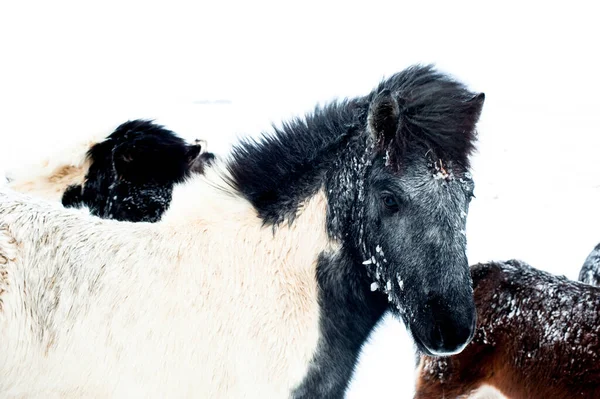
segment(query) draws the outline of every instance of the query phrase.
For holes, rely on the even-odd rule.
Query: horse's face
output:
[[[377,159],[368,176],[365,202],[364,235],[362,249],[366,266],[373,283],[373,287],[387,294],[392,308],[401,315],[420,348],[428,354],[447,354],[460,351],[472,337],[475,325],[475,310],[468,263],[465,252],[466,246],[465,225],[469,202],[472,195],[473,183],[467,171],[453,170],[444,165],[442,172],[424,159],[414,159],[404,164],[404,171],[398,175],[386,168],[384,159]]]
[[[447,355],[461,351],[472,338],[476,322],[476,315],[466,250],[466,218],[474,186],[466,167],[451,159],[439,159],[427,145],[417,140],[407,140],[399,153],[392,155],[386,143],[398,139],[398,106],[392,96],[388,94],[371,106],[368,129],[375,144],[372,151],[374,155],[365,173],[364,213],[352,236],[359,238],[356,243],[372,283],[371,289],[386,293],[391,309],[403,318],[419,348],[428,355]],[[470,107],[478,116],[483,100],[482,96]]]

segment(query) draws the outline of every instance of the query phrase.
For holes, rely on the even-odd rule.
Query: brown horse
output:
[[[600,288],[572,281],[537,270],[522,262],[512,260],[507,262],[479,264],[472,268],[472,273],[478,318],[478,325],[474,339],[459,355],[437,358],[422,355],[420,360],[415,398],[423,399],[464,397],[484,386],[492,386],[510,399],[535,399],[600,398]]]

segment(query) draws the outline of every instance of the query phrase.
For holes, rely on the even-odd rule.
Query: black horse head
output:
[[[371,283],[371,289],[386,294],[390,308],[404,320],[419,348],[429,354],[447,355],[460,351],[473,337],[476,319],[469,268],[466,253],[466,218],[474,187],[469,170],[468,158],[474,147],[475,128],[484,100],[484,95],[471,93],[461,84],[429,68],[414,67],[398,74],[383,82],[366,100],[366,119],[352,151],[342,158],[328,180],[332,219],[332,229],[350,250],[359,257]]]
[[[134,120],[122,124],[104,141],[94,145],[88,152],[90,166],[83,186],[72,186],[64,193],[62,201],[64,206],[87,206],[93,214],[105,218],[136,222],[142,221],[153,222],[158,221],[170,203],[173,185],[182,181],[192,173],[203,173],[205,166],[212,162],[214,155],[207,153],[201,153],[202,147],[199,143],[188,144],[173,132],[148,120]]]

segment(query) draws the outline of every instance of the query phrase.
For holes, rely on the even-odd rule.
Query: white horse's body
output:
[[[264,227],[252,205],[225,184],[217,171],[176,187],[171,207],[159,224],[127,223],[99,219],[78,210],[73,210],[12,192],[0,192],[0,226],[4,227],[0,240],[0,397],[208,397],[272,398],[287,397],[304,375],[317,346],[319,316],[316,276],[317,255],[336,248],[328,238],[325,230],[326,200],[322,192],[312,197],[291,226]]]

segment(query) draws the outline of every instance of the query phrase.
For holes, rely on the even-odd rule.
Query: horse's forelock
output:
[[[474,152],[477,135],[475,127],[480,115],[484,100],[484,95],[471,92],[463,84],[436,70],[431,66],[414,66],[382,82],[371,95],[371,99],[383,91],[390,91],[397,101],[399,110],[398,125],[395,133],[377,139],[377,150],[385,154],[388,164],[398,169],[411,149],[420,148],[431,153],[432,159],[441,159],[446,162],[451,161],[465,167],[469,167],[469,156]]]

